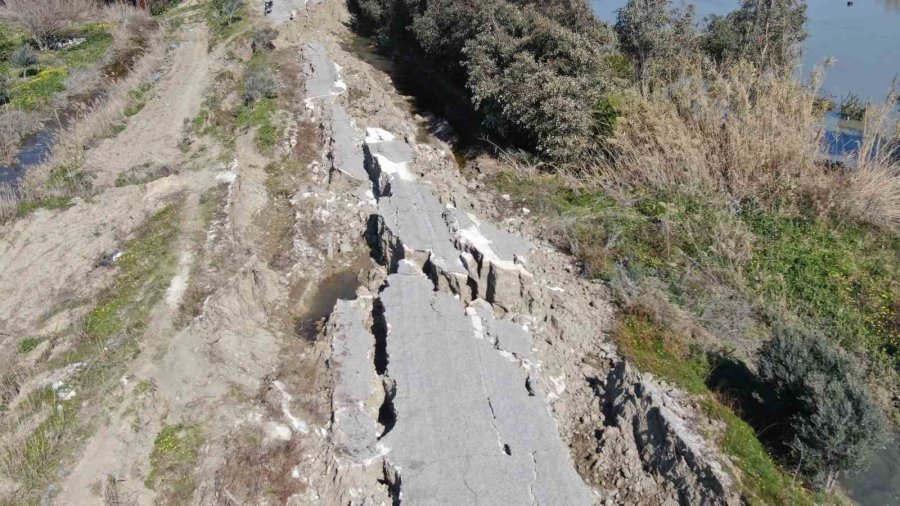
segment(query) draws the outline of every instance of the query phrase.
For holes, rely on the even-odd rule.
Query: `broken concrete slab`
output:
[[[416,180],[409,166],[414,160],[414,150],[405,142],[397,140],[390,132],[375,128],[368,128],[365,142],[366,168],[373,183],[373,192],[378,200],[379,213],[370,232],[381,245],[377,249],[382,253],[402,254],[405,258],[421,265],[439,288],[447,288],[468,300],[482,298],[507,309],[514,307],[523,299],[532,282],[532,277],[525,267],[524,258],[532,247],[528,242],[439,201],[427,185]],[[398,259],[383,257],[385,265],[395,265]]]
[[[380,454],[381,450],[377,440],[380,430],[376,422],[377,411],[367,409],[380,387],[374,364],[374,338],[366,326],[368,315],[359,305],[357,301],[338,300],[328,322],[327,330],[332,342],[332,353],[329,363],[334,375],[334,388],[332,396],[332,427],[333,441],[338,454],[350,458],[353,462],[364,464]]]
[[[362,181],[368,180],[368,174],[365,169],[365,159],[362,144],[362,137],[356,133],[353,121],[341,104],[333,103],[330,108],[331,141],[330,150],[332,165],[332,169],[339,171],[357,180]]]
[[[305,45],[303,51],[305,64],[304,69],[306,88],[306,99],[308,104],[314,100],[328,99],[341,93],[346,90],[346,85],[341,79],[338,67],[328,56],[325,48],[320,42],[312,41]]]
[[[401,501],[416,504],[590,504],[590,492],[575,471],[567,449],[561,440],[544,396],[526,387],[527,371],[488,341],[480,338],[461,301],[451,295],[435,290],[425,277],[395,274],[388,277],[388,285],[380,295],[388,332],[386,337],[387,373],[394,385],[390,405],[394,415],[389,432],[381,439],[390,452],[385,458],[399,492]],[[485,312],[486,325],[503,341],[508,327],[498,324]]]

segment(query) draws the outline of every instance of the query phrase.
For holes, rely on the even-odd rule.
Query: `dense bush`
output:
[[[251,48],[254,54],[255,53],[267,50],[273,48],[273,41],[278,37],[278,31],[272,28],[266,27],[258,27],[254,29],[251,39]]]
[[[249,104],[267,98],[274,98],[277,94],[277,82],[272,69],[265,67],[249,70],[245,84],[243,94],[244,103]]]
[[[764,344],[759,353],[759,377],[771,386],[778,399],[778,410],[788,424],[784,437],[792,464],[806,476],[814,486],[830,488],[838,472],[857,469],[873,448],[880,442],[885,430],[885,422],[852,358],[824,339],[799,335],[791,331],[783,331],[778,336]]]
[[[444,70],[447,78],[464,84],[481,116],[484,133],[500,137],[555,159],[573,159],[594,144],[599,133],[607,132],[614,110],[608,107],[611,59],[614,36],[610,29],[595,19],[584,1],[472,0],[357,0],[356,7],[361,23],[385,35],[409,39],[434,67]]]
[[[708,18],[703,44],[704,51],[720,64],[734,61],[738,59],[747,59],[759,67],[782,71],[790,71],[798,56],[803,42],[807,35],[804,26],[806,19],[806,2],[802,0],[742,0],[740,7],[726,16],[713,15]]]

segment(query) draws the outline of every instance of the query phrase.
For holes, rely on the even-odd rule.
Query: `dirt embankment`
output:
[[[298,95],[295,103],[277,102],[280,137],[272,150],[261,150],[254,128],[240,129],[229,139],[184,128],[199,115],[235,117],[241,105],[238,84],[252,55],[240,31],[208,52],[210,32],[190,3],[174,49],[147,104],[116,134],[86,151],[84,169],[94,175],[96,195],[62,210],[40,210],[7,224],[0,232],[0,322],[5,380],[2,444],[25,458],[19,463],[5,462],[1,493],[13,500],[42,499],[58,504],[366,504],[428,495],[436,482],[402,462],[419,458],[417,446],[405,443],[422,423],[410,422],[419,405],[445,409],[460,398],[476,406],[491,448],[472,448],[466,459],[482,451],[509,474],[479,476],[487,487],[472,494],[459,488],[463,503],[488,493],[495,482],[539,502],[566,496],[597,504],[728,503],[737,501],[726,465],[702,434],[714,431],[678,392],[630,370],[607,339],[612,313],[605,288],[579,278],[571,259],[524,233],[526,212],[502,216],[476,177],[463,178],[448,146],[423,129],[386,75],[346,50],[349,16],[343,1],[296,2],[298,13],[277,18],[279,81]],[[403,360],[405,352],[430,353],[416,339],[427,332],[434,337],[446,333],[497,368],[434,357],[435,368],[422,369],[427,360]],[[417,397],[416,379],[465,378],[461,366],[480,371],[484,390],[433,389],[446,403]],[[534,410],[534,418],[502,412],[504,405]],[[432,319],[403,311],[420,307],[440,313]],[[243,29],[268,22],[251,16]],[[434,437],[437,453],[447,442]],[[370,375],[345,374],[357,367]]]

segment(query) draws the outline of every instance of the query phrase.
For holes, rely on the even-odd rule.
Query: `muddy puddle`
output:
[[[315,341],[322,326],[331,313],[338,300],[356,300],[356,291],[361,285],[357,270],[344,270],[333,273],[321,281],[315,289],[311,296],[304,312],[295,322],[295,332],[297,336],[306,341]]]

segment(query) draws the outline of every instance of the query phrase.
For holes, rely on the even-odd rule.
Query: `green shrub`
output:
[[[229,25],[241,18],[241,13],[244,7],[244,0],[212,0],[212,3],[215,13],[222,24]]]
[[[272,28],[266,27],[258,27],[254,29],[251,39],[251,47],[253,54],[271,49],[274,47],[273,42],[278,36],[278,31]]]
[[[246,105],[266,98],[273,98],[277,96],[277,82],[273,72],[270,68],[264,67],[249,70],[243,92],[243,98]]]
[[[622,50],[633,59],[637,79],[641,86],[642,91],[646,92],[651,82],[659,78],[669,82],[682,66],[680,56],[693,52],[694,40],[694,6],[676,9],[671,8],[671,0],[630,0],[618,12],[615,27]]]
[[[885,423],[883,415],[873,399],[854,360],[834,345],[819,337],[802,336],[795,331],[783,330],[774,338],[764,344],[759,353],[759,377],[772,388],[778,399],[777,411],[787,422],[783,437],[791,464],[801,471],[815,487],[830,488],[839,472],[855,470],[882,439],[885,431]]]
[[[10,55],[10,61],[13,65],[24,68],[37,64],[39,60],[37,52],[28,44],[23,44]]]
[[[867,105],[856,94],[848,93],[841,101],[839,108],[841,118],[848,120],[862,121],[865,117]]]
[[[591,14],[586,3],[560,0],[538,1],[491,0],[480,2],[462,2],[450,0],[356,0],[355,7],[359,21],[366,30],[392,36],[400,47],[413,47],[445,79],[467,90],[481,122],[483,134],[503,139],[556,160],[571,160],[583,153],[612,128],[609,108],[598,107],[609,92],[613,61],[614,34]]]
[[[9,81],[6,75],[0,74],[0,105],[4,105],[10,101],[10,96]]]

